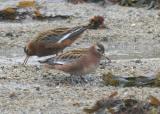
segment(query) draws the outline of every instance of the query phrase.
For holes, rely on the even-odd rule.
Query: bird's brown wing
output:
[[[60,47],[65,48],[67,46],[68,46],[73,43],[76,39],[78,39],[81,34],[87,29],[83,27],[73,27],[75,28],[68,29],[64,29],[63,33],[62,30],[60,33],[61,28],[60,30],[58,29],[55,30],[59,32],[54,32],[56,33],[52,34],[47,35],[47,39],[44,41],[47,43],[46,48],[50,48],[57,47],[62,48]]]
[[[35,41],[38,42],[57,42],[59,39],[59,37],[57,37],[69,31],[71,29],[69,28],[56,28],[58,29],[53,29],[39,33],[35,38]]]
[[[60,56],[72,55],[77,54],[84,54],[88,52],[88,48],[80,48],[71,50],[65,52],[58,56]]]
[[[55,57],[50,58],[40,63],[45,63],[50,65],[61,64],[61,65],[65,64],[69,64],[79,60],[79,59],[87,54],[88,50],[88,48],[83,48],[81,49],[77,49],[69,51],[66,52],[59,55]]]

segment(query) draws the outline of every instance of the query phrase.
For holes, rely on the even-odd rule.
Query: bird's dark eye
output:
[[[96,50],[99,52],[103,51],[99,48],[99,49]]]

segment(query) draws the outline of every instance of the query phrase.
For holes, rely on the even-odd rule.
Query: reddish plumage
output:
[[[45,63],[48,68],[51,68],[63,71],[72,75],[80,75],[78,76],[82,77],[82,75],[89,73],[95,70],[99,64],[100,60],[103,55],[105,50],[104,51],[104,46],[101,44],[97,43],[89,48],[76,49],[74,50],[68,51],[59,55],[55,56],[57,57],[50,58],[44,61],[41,61],[41,63]]]
[[[32,41],[30,41],[24,49],[24,53],[25,52],[27,56],[24,61],[24,64],[26,64],[30,56],[37,56],[39,57],[46,56],[59,53],[60,52],[68,46],[69,46],[77,39],[78,39],[83,32],[88,29],[96,29],[102,25],[103,25],[104,19],[103,17],[99,16],[95,16],[95,17],[91,19],[89,24],[85,26],[81,26],[72,28],[61,28],[53,29],[43,32],[39,33]]]
[[[104,28],[105,28],[104,21],[104,17],[100,16],[94,16],[94,17],[90,19],[90,29]]]

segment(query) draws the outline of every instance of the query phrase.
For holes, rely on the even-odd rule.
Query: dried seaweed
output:
[[[119,93],[115,92],[110,95],[113,97],[108,96],[110,97],[103,98],[97,101],[96,102],[91,108],[84,108],[83,111],[88,114],[94,114],[92,113],[99,114],[109,114],[107,113],[114,114],[145,114],[159,114],[160,104],[160,100],[153,96],[151,96],[147,99],[149,100],[143,101],[135,99],[128,98],[124,99],[118,98],[120,97],[114,97]],[[116,94],[114,95],[112,96],[112,94]]]
[[[156,9],[160,8],[160,0],[120,0],[119,3],[120,5],[124,6],[128,6],[141,7],[146,7],[147,5],[148,9],[156,8]]]
[[[147,5],[148,9],[156,8],[160,8],[160,0],[66,0],[69,2],[75,4],[87,2],[94,2],[95,3],[102,2],[103,6],[104,5],[108,3],[108,1],[113,3],[117,3],[122,6],[126,6],[141,7],[146,7]]]
[[[40,4],[36,3],[36,1],[34,0],[25,0],[23,1],[18,2],[18,4],[14,7],[7,7],[1,10],[0,11],[0,20],[6,21],[7,20],[12,21],[16,20],[14,21],[20,21],[26,19],[28,19],[29,16],[31,19],[40,20],[48,20],[63,19],[67,19],[71,17],[68,15],[47,15],[44,13],[41,12],[46,12],[41,9],[45,6],[43,6]]]

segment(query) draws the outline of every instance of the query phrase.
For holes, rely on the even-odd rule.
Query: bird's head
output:
[[[32,42],[29,42],[24,48],[24,50],[25,54],[29,56],[33,56],[35,54],[34,45]]]
[[[103,55],[105,51],[105,50],[104,46],[100,43],[96,43],[95,48],[96,52],[100,54],[101,55]]]

